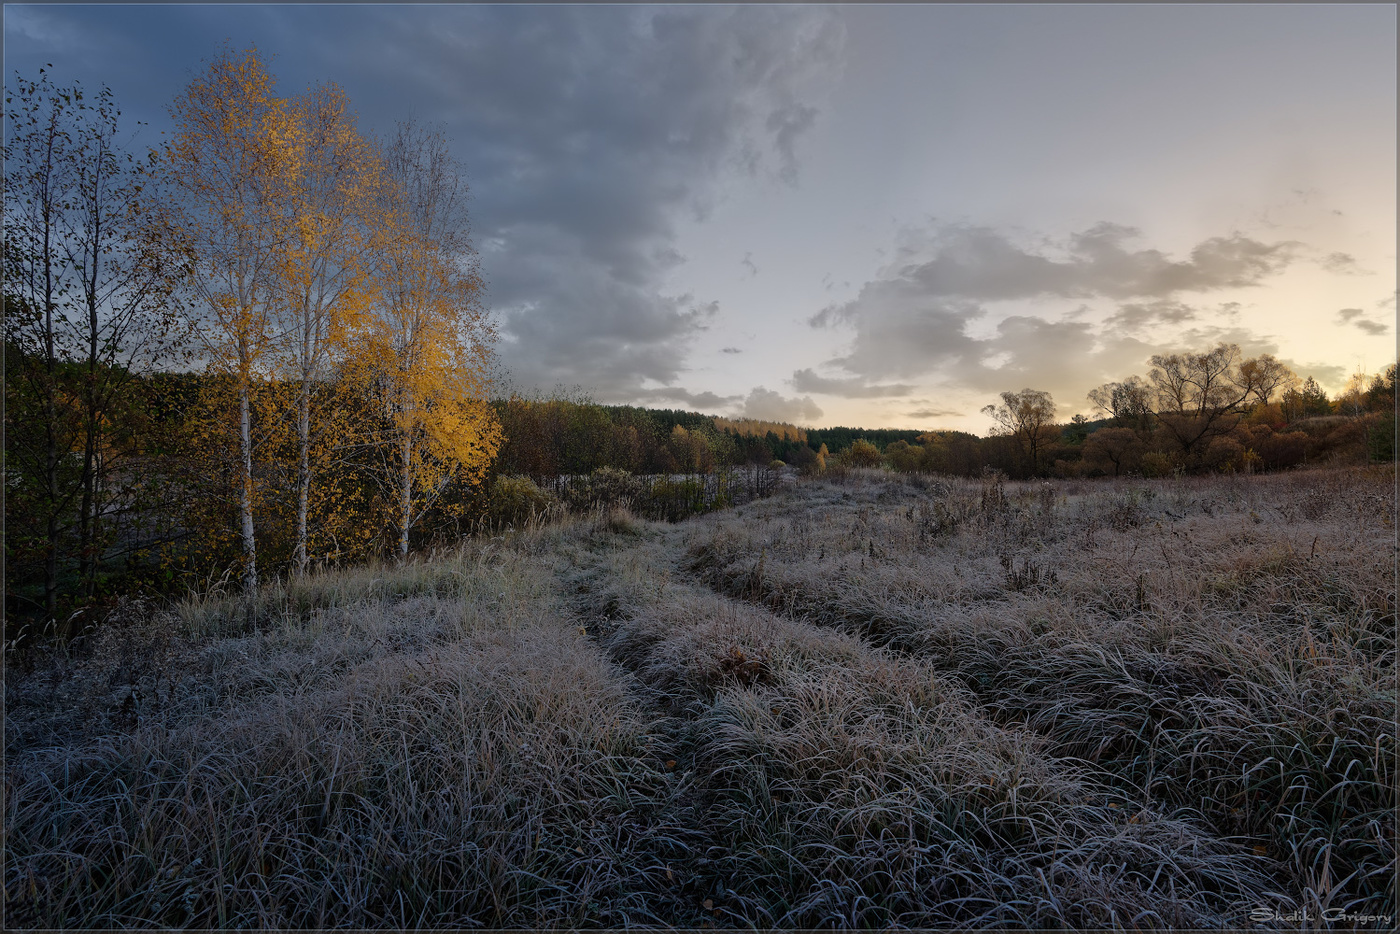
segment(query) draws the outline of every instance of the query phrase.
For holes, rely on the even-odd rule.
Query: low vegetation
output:
[[[1012,482],[846,468],[734,508],[666,525],[600,500],[591,514],[568,516],[529,481],[509,480],[511,519],[447,552],[265,585],[252,600],[214,588],[168,612],[134,606],[86,639],[31,655],[6,677],[5,889],[8,927],[628,927],[1244,927],[1252,910],[1307,911],[1322,925],[1352,926],[1337,914],[1395,917],[1395,514],[1391,468],[1143,480]]]

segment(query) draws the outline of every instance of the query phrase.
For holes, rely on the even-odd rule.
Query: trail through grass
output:
[[[108,631],[86,651],[6,674],[6,891],[9,926],[891,927],[1243,927],[1254,908],[1394,916],[1395,515],[1387,476],[1360,472],[1201,480],[1030,485],[857,474],[839,483],[805,483],[762,502],[668,526],[616,512],[487,540],[405,566],[334,572],[267,589],[255,605],[209,597],[147,622]]]

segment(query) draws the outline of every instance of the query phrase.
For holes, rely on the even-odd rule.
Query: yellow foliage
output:
[[[358,554],[388,525],[397,528],[400,554],[406,554],[409,530],[451,484],[478,485],[501,443],[501,430],[487,402],[493,332],[478,299],[480,280],[471,269],[462,214],[452,215],[457,180],[440,136],[402,134],[387,151],[360,136],[345,93],[333,85],[315,88],[288,102],[273,96],[273,80],[255,49],[237,54],[225,48],[171,107],[176,129],[164,163],[170,196],[160,217],[167,239],[186,257],[206,371],[215,378],[202,423],[193,432],[231,473],[237,497],[245,587],[256,587],[259,540],[280,556],[290,542],[293,566],[301,572],[311,559]]]
[[[767,433],[772,433],[782,440],[806,443],[808,435],[804,429],[787,423],[770,422],[755,419],[715,417],[714,424],[719,430],[733,432],[742,437],[766,437]]]
[[[376,442],[393,455],[381,458],[380,484],[395,492],[400,555],[407,555],[410,529],[451,480],[470,487],[480,484],[503,439],[500,425],[487,399],[495,331],[479,301],[480,279],[461,267],[465,251],[450,223],[450,201],[455,192],[455,177],[441,171],[447,157],[438,136],[413,136],[402,129],[390,162],[377,295],[354,340],[357,356],[348,362],[350,371],[372,388],[382,426]]]

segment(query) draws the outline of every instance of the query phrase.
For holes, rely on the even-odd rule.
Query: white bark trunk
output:
[[[242,467],[240,507],[241,513],[241,532],[245,557],[244,582],[244,591],[250,597],[256,594],[258,583],[252,502],[253,487],[250,406],[250,389],[246,382],[240,388],[240,440]]]
[[[311,380],[309,371],[304,369],[298,404],[298,435],[297,510],[296,541],[294,553],[294,566],[299,577],[305,575],[308,563],[308,510],[310,475],[309,461]]]

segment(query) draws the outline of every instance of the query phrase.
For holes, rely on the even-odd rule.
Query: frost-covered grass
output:
[[[85,652],[6,674],[6,872],[7,926],[538,927],[1239,927],[1254,908],[1395,915],[1395,547],[1393,474],[1358,471],[1236,478],[1014,484],[856,472],[838,482],[810,481],[765,500],[669,526],[617,511],[485,540],[405,565],[332,572],[270,587],[252,604],[214,594],[138,625],[107,631]]]

